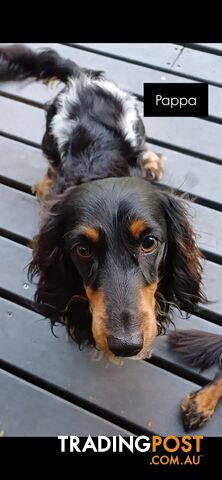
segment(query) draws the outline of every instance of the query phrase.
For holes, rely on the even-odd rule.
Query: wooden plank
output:
[[[221,234],[222,230],[222,217],[221,212],[196,204],[192,204],[190,211],[192,216],[193,220],[192,219],[194,229],[197,235],[197,242],[200,248],[211,252],[218,255],[222,254],[221,244],[222,236]]]
[[[34,197],[5,185],[0,185],[0,194],[1,198],[0,209],[0,228],[2,228],[10,233],[22,236],[26,239],[30,240],[37,231],[40,221],[40,216],[41,208]],[[222,229],[222,217],[221,212],[210,209],[194,203],[188,203],[189,209],[194,229],[197,235],[197,239],[199,247],[212,253],[222,256],[222,237],[221,233]]]
[[[126,59],[128,61],[132,61],[136,63],[142,63],[146,65],[159,68],[170,69],[172,65],[175,61],[181,51],[182,51],[183,47],[170,43],[74,43],[73,46],[81,46],[87,49],[97,52],[105,54],[109,54],[117,57]]]
[[[172,369],[180,367],[191,379],[194,372],[206,380],[212,380],[215,376],[218,371],[218,365],[202,370],[199,368],[193,367],[185,363],[183,359],[178,355],[173,352],[169,344],[167,339],[167,335],[157,337],[155,341],[154,346],[152,353],[159,359],[164,362],[165,361],[172,366]],[[175,310],[173,316],[173,321],[175,326],[170,325],[168,331],[174,331],[175,327],[178,331],[180,329],[184,330],[195,329],[209,332],[218,334],[222,336],[222,327],[198,317],[193,315],[187,319],[183,317]]]
[[[3,229],[30,240],[33,236],[38,230],[38,226],[40,219],[39,205],[35,198],[30,195],[16,190],[0,184],[0,196],[1,200],[0,205],[0,231],[2,227]]]
[[[132,422],[137,426],[162,435],[170,435],[172,431],[176,435],[184,435],[185,432],[181,424],[180,410],[179,406],[181,399],[189,392],[198,388],[196,384],[181,378],[146,362],[125,360],[122,366],[116,365],[104,359],[99,362],[92,359],[92,354],[85,348],[81,352],[73,342],[66,342],[64,330],[59,326],[55,331],[59,338],[53,337],[46,321],[41,321],[41,317],[21,307],[3,300],[1,307],[0,323],[4,333],[0,338],[1,355],[5,361],[49,382],[65,391],[75,395],[110,413],[116,414],[126,421]],[[201,430],[201,434],[208,435],[220,436],[222,425],[222,406],[220,406],[211,422]]]
[[[106,421],[66,401],[7,372],[0,370],[0,383],[1,387],[0,404],[0,427],[6,437],[43,437],[65,435],[75,435],[79,436],[98,435],[129,435],[129,432]]]
[[[41,142],[45,127],[45,116],[43,110],[6,98],[0,96],[0,109],[1,113],[0,120],[0,133],[2,132],[22,139],[29,142],[33,142],[36,144],[40,144]]]
[[[27,267],[31,260],[31,249],[28,248],[9,240],[2,237],[0,237],[0,249],[1,253],[0,258],[0,287],[12,291],[18,295],[26,299],[31,300],[33,299],[34,290],[34,286],[28,282],[27,277]]]
[[[185,46],[196,49],[202,50],[206,52],[213,53],[220,55],[222,55],[222,43],[188,43],[183,45],[185,45]]]
[[[42,108],[44,104],[54,98],[57,93],[63,88],[63,84],[57,85],[56,82],[46,85],[41,82],[33,81],[32,80],[28,83],[27,81],[19,82],[14,81],[12,82],[0,82],[0,95],[11,96],[16,98],[27,103],[35,104],[41,108]]]
[[[0,178],[4,176],[4,181],[10,182],[11,181],[20,183],[27,189],[31,191],[31,187],[43,177],[47,170],[47,160],[43,156],[41,150],[10,139],[5,138],[0,136],[1,167]]]
[[[188,150],[198,155],[209,157],[218,161],[218,163],[222,164],[222,125],[196,118],[183,117],[171,117],[170,119],[166,117],[155,117],[151,118],[145,118],[144,121],[148,138],[152,141],[152,139],[156,141],[164,142],[168,147],[172,146],[176,149],[178,148]]]
[[[30,284],[27,279],[27,266],[31,259],[31,250],[28,248],[5,238],[0,238],[1,257],[0,258],[0,287],[16,294],[24,298],[29,300],[33,298],[34,290],[34,286]],[[204,261],[204,272],[203,279],[204,289],[209,299],[215,303],[205,306],[204,307],[205,311],[212,316],[217,315],[217,317],[221,318],[222,301],[222,291],[221,287],[222,283],[222,266],[208,261]]]
[[[178,72],[184,75],[188,75],[197,79],[211,83],[211,82],[219,86],[222,85],[221,75],[222,69],[222,60],[221,56],[200,51],[194,50],[195,49],[184,48],[181,54],[178,59],[175,63],[172,68],[172,72]]]
[[[145,118],[144,121],[148,137],[152,140],[165,143],[167,148],[171,145],[175,148],[181,148],[195,152],[198,155],[208,156],[222,163],[221,156],[222,144],[221,140],[222,136],[222,125],[199,119],[200,118],[182,118],[172,117],[169,122],[169,118],[157,118],[153,117],[152,119]],[[42,110],[4,97],[0,97],[0,107],[2,114],[0,118],[0,131],[1,132],[20,138],[25,141],[31,142],[40,145],[45,127],[45,116]]]
[[[160,182],[176,189],[180,189],[194,196],[200,197],[210,201],[222,204],[222,197],[221,180],[222,170],[220,165],[212,164],[206,161],[179,152],[155,145],[149,142],[151,149],[155,152],[162,154],[165,158],[165,168],[163,177]],[[149,124],[152,124],[152,119],[149,119]],[[149,131],[149,125],[148,128],[148,133]]]
[[[71,59],[82,66],[95,69],[102,70],[106,73],[107,77],[116,82],[120,87],[133,93],[139,96],[143,96],[143,82],[160,83],[171,83],[191,82],[190,79],[176,75],[146,67],[131,64],[126,61],[121,61],[93,53],[89,51],[84,51],[77,48],[73,48],[58,44],[49,44],[26,44],[35,49],[42,47],[48,47],[53,48],[64,57]],[[48,87],[40,83],[10,82],[0,83],[0,93],[14,96],[24,101],[44,103],[52,98],[62,87],[61,85],[51,84]],[[222,89],[209,85],[209,114],[220,121],[222,120]]]
[[[209,117],[210,115],[216,119],[217,120],[221,122],[222,116],[222,88],[212,87],[209,84],[208,90],[209,96],[208,100],[209,110]]]
[[[171,45],[174,50],[175,54],[173,62],[168,56],[166,52],[170,51],[170,44],[143,44],[143,49],[140,44],[96,43],[84,43],[86,44],[77,43],[76,45],[82,46],[86,48],[95,50],[97,52],[107,53],[113,55],[136,62],[142,61],[144,63],[149,66],[167,68],[167,67],[173,72],[177,72],[183,75],[218,85],[222,84],[221,78],[222,64],[222,60],[219,56],[187,48],[183,48],[172,44]],[[156,54],[157,59],[154,58]]]
[[[206,311],[216,313],[221,319],[221,326],[222,324],[222,318],[221,314],[222,310],[222,266],[212,262],[208,261],[204,261],[203,280],[203,284],[206,291],[209,302],[210,301],[214,303],[209,304],[204,307]]]

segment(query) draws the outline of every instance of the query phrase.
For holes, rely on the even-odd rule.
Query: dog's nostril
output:
[[[126,338],[122,339],[109,335],[107,339],[108,345],[109,348],[111,352],[118,356],[125,357],[129,357],[135,355],[140,352],[143,346],[143,335],[142,333],[140,334],[136,334],[127,339]]]

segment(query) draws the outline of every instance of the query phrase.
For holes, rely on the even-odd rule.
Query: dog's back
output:
[[[57,185],[57,193],[64,191],[68,186],[99,178],[118,176],[129,176],[133,174],[145,176],[138,160],[145,147],[145,130],[141,119],[137,111],[136,100],[133,96],[123,91],[111,81],[105,79],[102,72],[81,67],[69,59],[64,59],[51,49],[45,49],[37,52],[21,45],[0,48],[0,81],[19,80],[30,78],[46,82],[56,79],[65,84],[64,88],[47,107],[47,114],[46,129],[42,143],[43,151],[53,169],[59,168],[59,181]]]

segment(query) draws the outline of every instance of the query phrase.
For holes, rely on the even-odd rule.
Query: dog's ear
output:
[[[160,310],[167,312],[171,309],[171,305],[175,306],[182,310],[184,310],[188,313],[192,313],[196,304],[199,302],[206,303],[206,298],[201,288],[202,265],[201,262],[201,253],[197,246],[194,232],[190,221],[187,207],[185,201],[169,193],[161,192],[160,199],[164,213],[167,226],[167,250],[160,283],[159,287],[160,295]]]
[[[91,341],[91,318],[88,307],[88,302],[82,303],[84,299],[84,289],[82,280],[69,255],[65,248],[64,236],[65,230],[65,220],[64,201],[65,197],[64,195],[48,209],[39,232],[32,241],[33,257],[28,269],[28,276],[31,282],[36,275],[38,277],[36,293],[34,298],[38,311],[51,320],[53,327],[56,322],[65,324],[70,334],[80,343],[86,340]]]

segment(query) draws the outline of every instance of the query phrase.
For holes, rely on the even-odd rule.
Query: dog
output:
[[[171,346],[175,351],[179,355],[188,363],[195,367],[203,369],[216,365],[222,366],[222,335],[193,329],[194,330],[180,330],[172,332],[168,335],[168,340]],[[213,381],[202,388],[186,396],[182,401],[181,406],[184,424],[188,430],[202,426],[212,417],[219,402],[222,398],[222,374],[218,372]]]
[[[48,83],[53,80],[58,80],[64,84],[63,88],[46,107],[46,128],[42,142],[42,150],[49,163],[48,170],[42,181],[34,189],[38,199],[42,202],[44,213],[39,232],[32,241],[33,256],[29,269],[30,279],[38,277],[35,298],[36,309],[51,320],[52,327],[57,323],[65,324],[68,334],[80,345],[88,344],[116,357],[144,358],[151,347],[155,336],[164,332],[174,307],[192,314],[198,302],[204,303],[206,299],[201,286],[201,256],[187,212],[184,201],[174,194],[160,188],[154,181],[160,179],[163,172],[163,159],[147,148],[144,124],[137,110],[136,99],[106,78],[103,72],[81,67],[69,59],[64,59],[51,49],[34,51],[21,45],[0,48],[0,81],[21,80],[31,78]]]

